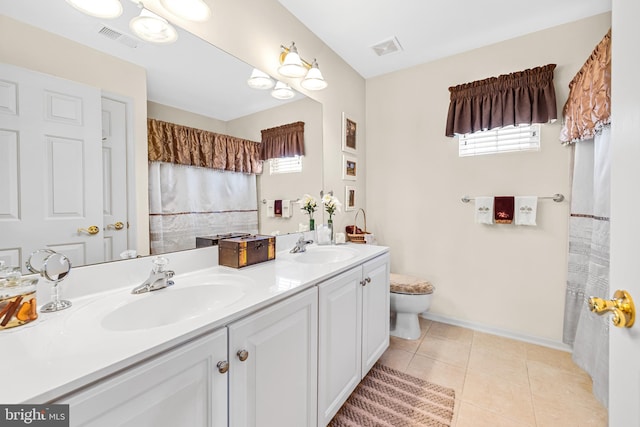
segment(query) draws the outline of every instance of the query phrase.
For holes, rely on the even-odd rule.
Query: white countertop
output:
[[[71,308],[52,314],[40,313],[37,320],[29,324],[0,332],[0,377],[6,386],[0,389],[0,403],[46,403],[72,391],[207,332],[220,328],[250,313],[303,290],[363,262],[388,252],[388,248],[380,246],[348,244],[348,248],[357,251],[357,255],[351,259],[323,265],[297,262],[292,258],[306,254],[290,254],[284,251],[278,252],[275,260],[239,269],[218,266],[184,272],[173,265],[168,266],[176,271],[175,286],[146,294],[132,295],[130,290],[147,277],[151,263],[149,258],[132,260],[136,263],[121,262],[98,266],[79,267],[76,282],[61,284],[62,298],[71,300],[73,304]],[[171,292],[186,287],[215,282],[216,278],[238,280],[243,294],[238,300],[223,308],[200,312],[191,318],[164,326],[127,331],[106,330],[99,322],[103,315],[121,305],[162,292]],[[182,258],[214,254],[214,249],[194,250],[186,255],[176,255],[175,265],[189,265]],[[48,301],[39,290],[39,306]],[[112,272],[114,280],[107,281],[104,276]]]

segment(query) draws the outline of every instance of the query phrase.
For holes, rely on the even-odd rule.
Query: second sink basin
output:
[[[353,249],[348,247],[332,246],[308,246],[305,252],[295,254],[293,259],[297,262],[309,264],[326,264],[346,261],[355,257],[359,253]]]
[[[202,315],[212,310],[227,306],[241,299],[246,294],[240,287],[231,285],[205,284],[201,285],[179,288],[169,288],[151,292],[143,295],[137,295],[135,299],[116,308],[102,318],[101,325],[106,329],[116,331],[127,331],[154,328],[171,324]]]

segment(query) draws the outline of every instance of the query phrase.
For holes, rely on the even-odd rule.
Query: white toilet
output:
[[[418,315],[427,311],[430,307],[434,289],[435,289],[431,283],[415,277],[402,275],[391,273],[390,278],[390,310],[395,313],[395,322],[391,322],[390,335],[405,339],[414,340],[420,338],[421,333]]]

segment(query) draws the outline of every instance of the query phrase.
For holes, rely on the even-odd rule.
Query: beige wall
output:
[[[302,57],[307,60],[317,59],[321,70],[329,85],[327,89],[315,92],[302,89],[297,79],[281,78],[296,89],[322,104],[323,164],[324,190],[333,190],[342,202],[345,183],[341,176],[341,114],[347,111],[353,119],[362,125],[359,129],[360,147],[357,158],[364,160],[366,139],[364,123],[365,115],[365,80],[303,25],[276,0],[204,0],[210,4],[213,12],[211,20],[204,23],[197,23],[175,20],[176,23],[227,52],[273,76],[278,76],[277,70],[280,45],[287,45],[294,40]],[[357,184],[359,195],[358,205],[365,207],[365,180],[366,168],[362,161]],[[340,214],[333,219],[337,229],[343,229],[345,225],[352,222],[354,213]],[[157,12],[162,13],[158,0],[151,0],[144,5]],[[318,192],[317,188],[309,188],[308,192]]]
[[[4,16],[0,16],[0,56],[0,61],[100,88],[104,91],[131,99],[133,103],[133,131],[135,155],[135,204],[136,212],[138,252],[143,255],[148,253],[149,243],[148,212],[148,198],[146,110],[146,72],[143,68],[100,52],[69,40],[8,18]]]
[[[227,134],[227,122],[213,118],[201,115],[151,101],[147,101],[147,117],[194,128],[205,130],[216,133]]]
[[[287,219],[279,218],[266,218],[266,205],[262,203],[262,199],[284,199],[295,200],[306,193],[319,192],[322,187],[322,105],[311,99],[307,98],[228,122],[228,133],[248,140],[261,141],[261,130],[294,122],[301,121],[305,123],[305,155],[303,159],[303,169],[301,173],[270,175],[268,161],[264,163],[263,174],[258,176],[259,212],[259,225],[261,233],[268,234],[277,231],[281,234],[298,231],[300,223],[308,224],[308,215],[302,213],[298,204],[292,204],[293,217]],[[321,217],[316,214],[316,218]]]
[[[456,139],[444,137],[450,86],[546,64],[556,62],[555,81],[559,113],[567,96],[569,82],[610,27],[610,14],[604,14],[390,74],[367,80],[367,208],[369,224],[381,243],[392,247],[392,271],[416,275],[431,280],[436,287],[431,314],[526,337],[561,343],[563,322],[569,202],[539,201],[538,227],[475,224],[473,219],[474,205],[460,202],[462,195],[549,195],[560,193],[570,196],[570,168],[572,150],[559,144],[560,121],[542,127],[541,151],[458,158]]]

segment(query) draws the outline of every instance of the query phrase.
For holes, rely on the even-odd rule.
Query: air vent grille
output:
[[[377,44],[372,46],[371,47],[378,56],[382,56],[393,53],[398,52],[403,50],[402,47],[396,37],[391,37],[393,38],[388,39]]]
[[[112,28],[106,26],[102,26],[98,32],[101,35],[111,40],[117,41],[126,46],[130,48],[137,48],[138,44],[137,40],[122,33]]]

